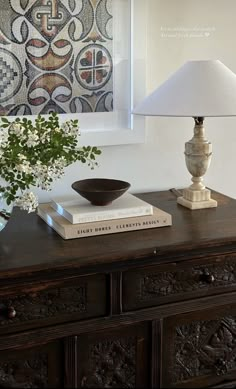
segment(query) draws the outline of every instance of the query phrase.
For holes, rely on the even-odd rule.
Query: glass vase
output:
[[[10,218],[12,211],[13,207],[12,203],[11,205],[7,205],[6,200],[3,196],[4,195],[0,193],[0,231],[4,229],[4,228],[8,222]]]

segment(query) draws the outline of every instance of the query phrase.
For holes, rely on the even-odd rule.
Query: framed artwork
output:
[[[0,115],[15,116],[29,116],[40,114],[47,115],[54,111],[61,115],[62,120],[78,117],[82,134],[81,143],[103,145],[142,142],[144,134],[144,118],[132,117],[131,112],[133,104],[145,96],[145,7],[142,0],[0,0]],[[140,21],[142,28],[140,32]]]

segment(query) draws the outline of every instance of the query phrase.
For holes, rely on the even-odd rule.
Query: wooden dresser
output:
[[[236,201],[213,191],[213,196],[218,202],[218,208],[192,211],[177,204],[175,195],[170,191],[141,194],[141,198],[172,214],[173,226],[65,241],[61,238],[35,214],[28,214],[16,208],[6,228],[0,234],[0,388],[149,388],[236,388]]]

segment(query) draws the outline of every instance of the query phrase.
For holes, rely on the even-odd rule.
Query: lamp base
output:
[[[194,134],[193,138],[189,141],[185,143],[185,159],[188,170],[192,176],[192,184],[190,187],[183,190],[183,197],[178,197],[177,202],[182,205],[192,210],[200,209],[217,207],[217,201],[211,199],[211,191],[204,186],[203,181],[203,176],[206,172],[210,164],[212,153],[212,144],[206,139],[205,134],[205,130],[203,125],[204,117],[194,117],[195,124],[194,129]]]
[[[183,190],[183,195],[184,196],[178,197],[177,202],[183,206],[184,206],[192,210],[200,209],[217,207],[217,201],[213,199],[211,199],[211,192],[209,189],[197,190],[192,190],[188,188]]]

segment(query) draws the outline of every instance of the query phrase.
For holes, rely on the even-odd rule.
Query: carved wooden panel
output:
[[[148,386],[147,363],[148,353],[147,355],[148,333],[147,325],[139,324],[136,326],[129,326],[119,330],[109,330],[97,332],[98,333],[84,335],[73,338],[77,348],[72,347],[70,342],[70,347],[65,347],[68,352],[66,359],[73,360],[77,365],[77,369],[72,377],[66,377],[67,386],[70,387],[69,378],[72,385],[78,378],[78,387],[83,388],[136,388]],[[73,358],[72,352],[73,348],[75,353]]]
[[[115,340],[107,340],[99,341],[93,344],[89,345],[89,362],[88,375],[83,377],[81,383],[81,387],[88,388],[112,388],[116,387],[129,388],[135,388],[136,368],[135,360],[136,360],[136,337],[129,337],[127,338],[122,338]]]
[[[205,258],[204,262],[200,261],[200,264],[193,265],[189,264],[188,266],[180,264],[179,266],[170,266],[172,267],[162,266],[150,267],[133,272],[127,272],[124,276],[124,291],[123,295],[124,299],[123,303],[126,310],[141,307],[150,306],[158,302],[164,302],[168,299],[177,300],[183,299],[187,292],[190,296],[207,293],[212,294],[216,288],[222,288],[227,287],[236,288],[236,257],[228,255],[223,257],[217,262],[207,264]]]
[[[172,319],[170,318],[164,322],[164,334],[163,345],[165,345],[163,366],[167,369],[163,371],[164,379],[164,384],[169,387],[192,387],[191,383],[203,385],[205,380],[208,384],[212,380],[216,382],[224,381],[224,378],[233,373],[236,377],[236,315],[235,310],[232,316],[229,307],[228,312],[221,316],[211,311],[201,311],[197,313],[185,315],[178,315]],[[221,307],[218,311],[222,311]]]
[[[39,354],[27,359],[21,359],[10,361],[0,363],[0,388],[14,388],[18,387],[23,388],[48,388],[48,363],[46,354]]]
[[[29,327],[40,326],[43,320],[49,323],[58,322],[101,315],[105,315],[106,311],[106,283],[105,276],[97,276],[94,278],[82,277],[76,281],[70,282],[70,285],[67,284],[60,287],[44,290],[34,291],[16,296],[0,299],[0,325],[5,331],[9,331],[10,328],[14,326],[14,330],[19,324],[27,323]]]
[[[31,349],[6,351],[0,353],[0,388],[52,388],[61,387],[62,383],[61,365],[62,355],[60,351],[61,349],[59,343],[55,342],[44,346]]]
[[[231,317],[225,317],[225,319],[208,321],[198,321],[185,325],[176,327],[176,334],[174,344],[175,363],[172,378],[173,382],[184,381],[190,377],[195,377],[210,374],[223,375],[231,370],[236,368],[236,320]]]

